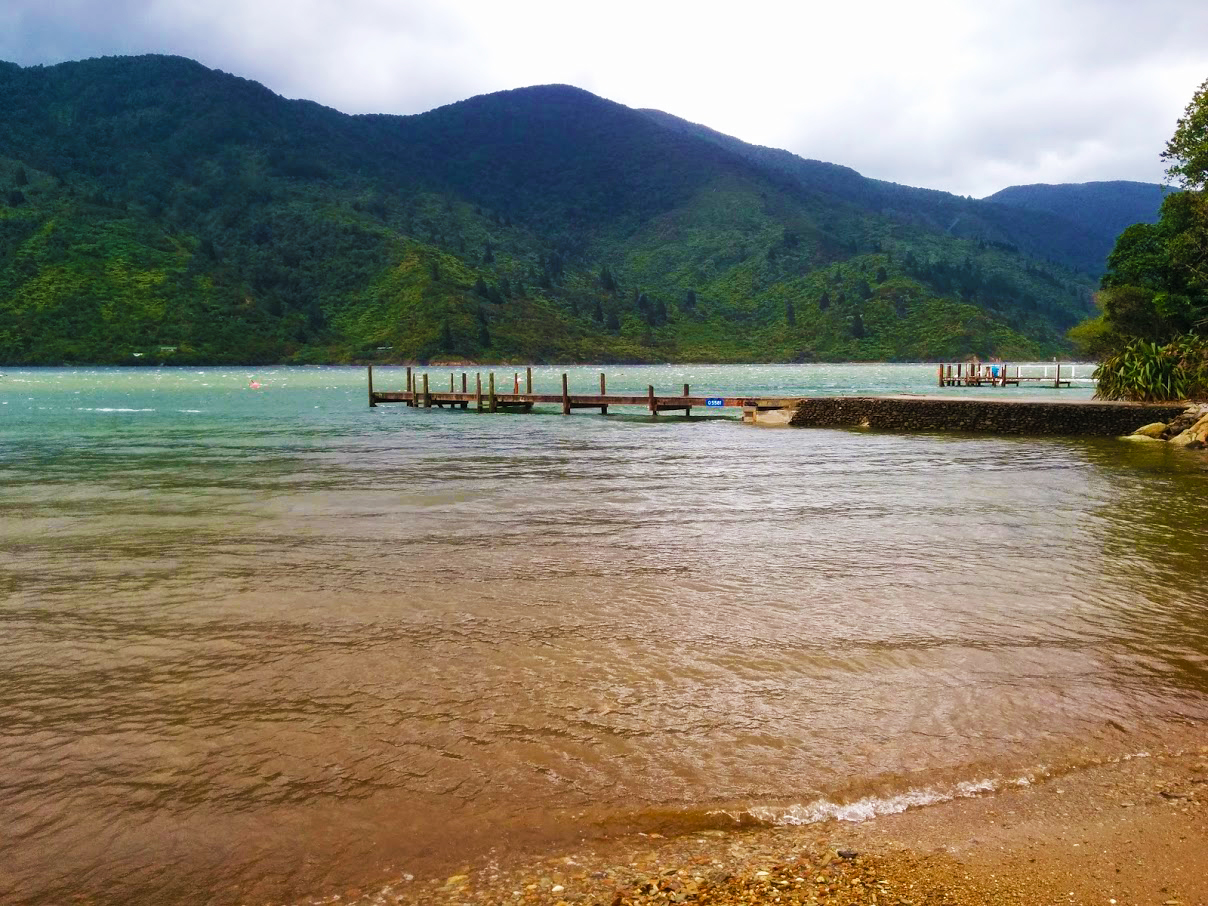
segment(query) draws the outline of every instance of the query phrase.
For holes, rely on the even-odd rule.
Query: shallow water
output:
[[[381,883],[610,829],[825,817],[831,804],[887,803],[921,789],[964,790],[1086,757],[1163,746],[1208,717],[1208,458],[1196,453],[1102,441],[751,428],[729,419],[541,414],[497,416],[367,405],[361,369],[269,369],[8,369],[0,385],[0,897],[12,902],[292,902]],[[676,388],[749,393],[939,392],[926,365],[609,368],[610,391]],[[1080,387],[994,389],[994,396],[1086,397]],[[400,370],[376,369],[377,389],[402,388]],[[571,387],[595,387],[597,369],[572,369]],[[538,370],[537,388],[557,386],[555,370]]]

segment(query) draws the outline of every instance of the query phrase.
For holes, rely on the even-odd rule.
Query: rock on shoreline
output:
[[[1202,449],[1208,446],[1208,404],[1197,404],[1189,407],[1180,415],[1168,423],[1154,422],[1141,427],[1127,437],[1128,439],[1165,441],[1189,449]]]

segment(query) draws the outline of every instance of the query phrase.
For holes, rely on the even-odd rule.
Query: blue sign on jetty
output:
[[[705,402],[707,407],[722,407],[724,404],[724,399],[720,398],[707,398]]]

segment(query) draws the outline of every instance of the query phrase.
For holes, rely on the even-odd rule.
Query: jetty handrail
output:
[[[1010,374],[1012,365],[1002,362],[981,363],[974,362],[942,363],[938,365],[937,378],[939,387],[975,387],[988,386],[995,387],[1020,386],[1024,383],[1034,383],[1039,386],[1051,386],[1056,389],[1073,386],[1075,365],[1056,360],[1052,363],[1027,363],[1014,365],[1014,375]],[[1023,373],[1025,369],[1043,368],[1043,373],[1039,375]],[[1052,378],[1048,375],[1050,366],[1053,370]],[[1068,369],[1063,377],[1063,367]]]

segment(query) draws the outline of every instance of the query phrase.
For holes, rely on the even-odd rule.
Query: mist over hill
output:
[[[541,86],[481,96],[414,116],[349,116],[307,101],[285,100],[260,85],[175,56],[101,58],[47,67],[0,67],[0,361],[7,363],[471,361],[768,361],[934,359],[973,353],[1019,359],[1067,352],[1065,331],[1092,311],[1091,292],[1111,244],[1063,207],[980,201],[867,179],[846,168],[747,144],[667,115],[624,107],[569,86]]]

